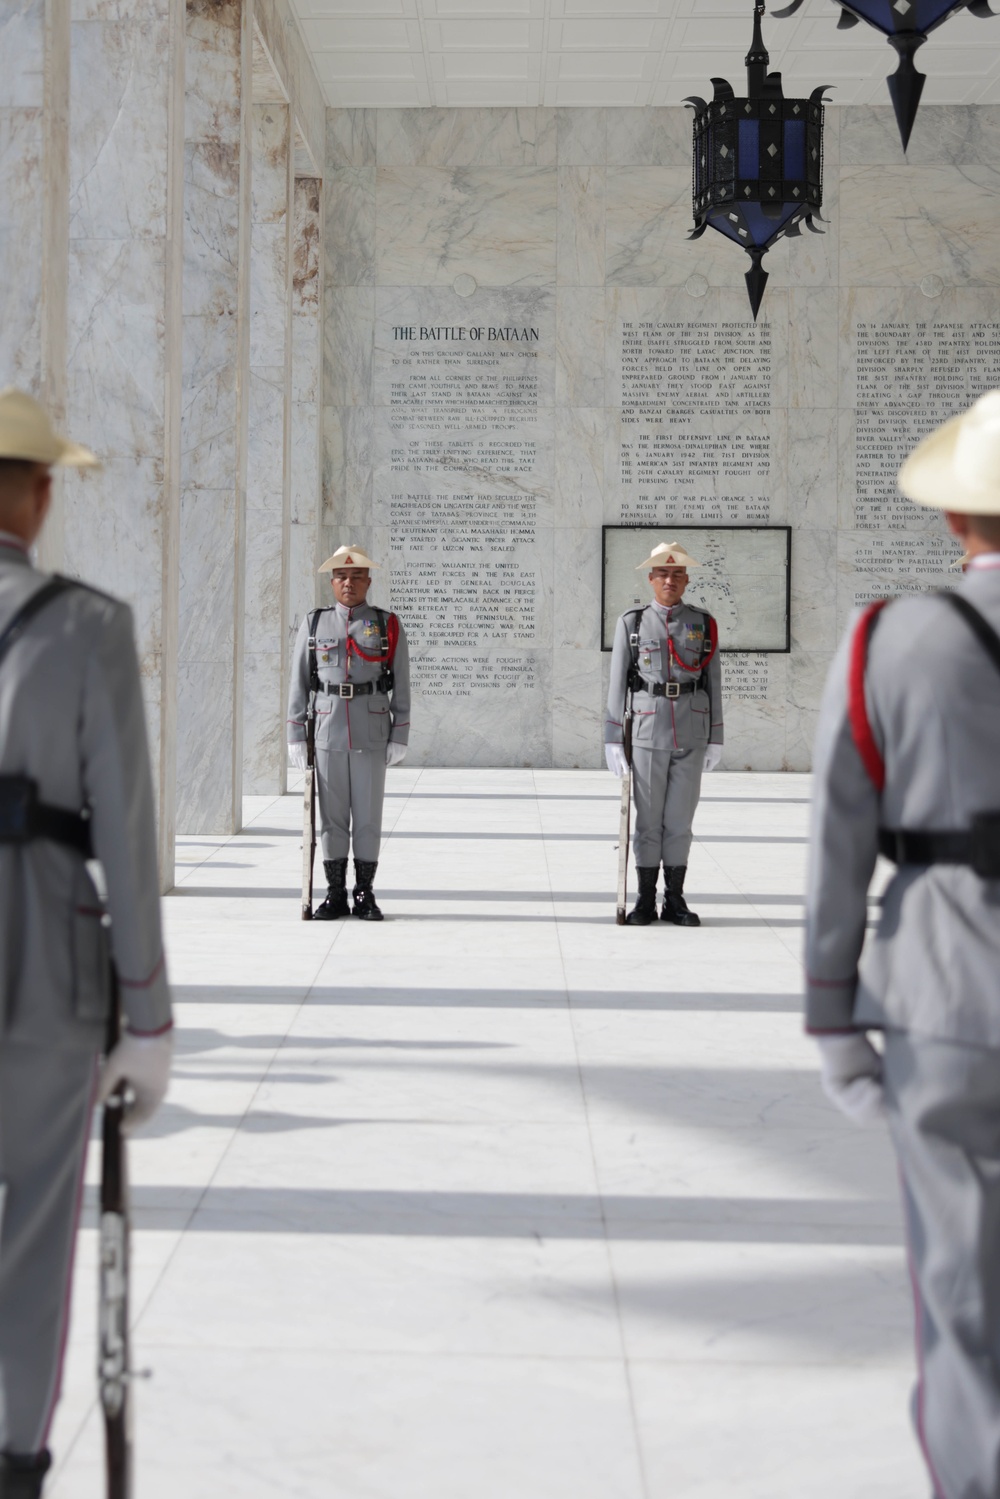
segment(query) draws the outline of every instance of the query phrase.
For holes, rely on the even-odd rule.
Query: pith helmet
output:
[[[902,493],[913,502],[933,508],[967,514],[1000,515],[1000,391],[992,391],[984,395],[967,411],[943,424],[922,441],[909,456],[899,472],[898,482]]]
[[[655,567],[666,567],[670,566],[687,568],[701,565],[677,542],[659,544],[648,558],[637,566],[636,571],[643,571],[650,570]]]
[[[59,465],[82,468],[99,466],[99,460],[87,449],[56,434],[46,411],[33,397],[11,385],[0,391],[0,459],[28,461],[44,465]]]
[[[377,566],[361,548],[348,544],[342,546],[329,558],[324,562],[318,571],[322,573],[331,573],[335,570],[342,569],[371,569]]]

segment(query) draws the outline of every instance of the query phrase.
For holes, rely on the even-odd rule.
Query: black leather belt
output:
[[[641,679],[641,690],[655,697],[663,697],[673,699],[697,689],[698,684],[692,681],[658,683],[660,682],[649,682],[645,679]]]
[[[88,858],[93,856],[88,815],[48,805],[39,801],[37,783],[30,777],[19,775],[0,776],[0,843],[23,844],[39,838],[44,838],[67,845]]]
[[[388,689],[379,681],[374,682],[356,683],[349,682],[339,683],[321,683],[321,689],[329,695],[349,700],[358,697],[370,695],[376,692],[386,693]]]
[[[879,829],[879,852],[899,865],[929,865],[942,863],[968,866],[983,879],[1000,879],[1000,812],[979,814],[972,819],[972,827],[967,830],[935,830]]]

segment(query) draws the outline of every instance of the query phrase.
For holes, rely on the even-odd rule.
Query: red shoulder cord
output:
[[[852,737],[867,774],[878,792],[883,791],[885,780],[885,766],[883,757],[874,736],[868,714],[865,691],[865,673],[871,635],[880,612],[890,600],[878,600],[869,605],[860,618],[851,644],[848,677],[848,714]]]
[[[709,616],[709,633],[710,647],[707,654],[696,666],[690,666],[682,660],[677,652],[673,639],[668,635],[668,650],[671,661],[682,670],[694,674],[702,672],[712,660],[718,649],[718,626],[714,617]]]
[[[371,664],[383,664],[391,667],[395,655],[399,636],[399,622],[396,614],[390,613],[387,617],[387,624],[386,628],[388,643],[388,651],[386,655],[379,654],[372,656],[362,651],[353,638],[348,635],[347,640],[347,652],[354,655]]]

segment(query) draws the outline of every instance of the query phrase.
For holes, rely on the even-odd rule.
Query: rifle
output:
[[[98,1383],[104,1415],[107,1480],[106,1499],[132,1499],[132,1414],[129,1385],[131,1377],[129,1339],[129,1228],[126,1148],[122,1127],[126,1085],[122,1082],[105,1104],[102,1125],[102,1170],[100,1194],[99,1319]],[[107,1053],[117,1045],[121,1032],[121,1005],[117,976],[112,968],[111,1013],[109,1019]]]
[[[616,925],[626,925],[627,877],[630,831],[632,754],[632,725],[631,688],[626,691],[625,710],[623,716],[623,747],[626,764],[622,778],[619,841],[618,886]]]
[[[307,762],[304,785],[303,822],[302,918],[304,922],[312,919],[313,885],[313,872],[316,844],[316,782],[315,759],[315,692],[310,690],[306,722]]]
[[[312,920],[313,872],[316,844],[316,782],[315,759],[316,699],[320,686],[316,654],[316,626],[321,611],[317,609],[309,616],[308,647],[309,688],[306,717],[306,739],[307,761],[304,784],[303,820],[302,921]]]

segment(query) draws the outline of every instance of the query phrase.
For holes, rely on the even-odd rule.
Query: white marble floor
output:
[[[134,1147],[136,1361],[154,1372],[138,1389],[138,1491],[142,1499],[927,1499],[906,1416],[912,1362],[908,1300],[893,1167],[885,1139],[846,1126],[823,1101],[797,1009],[808,783],[802,776],[716,775],[706,781],[688,885],[702,929],[614,927],[617,785],[602,773],[409,771],[391,772],[379,890],[386,922],[299,923],[300,801],[255,799],[240,837],[182,839],[177,889],[165,903],[179,1020],[177,1073],[165,1111]],[[93,1392],[95,1241],[92,1210],[81,1241],[70,1362],[54,1439],[58,1460],[52,1499],[98,1499],[101,1439]]]

